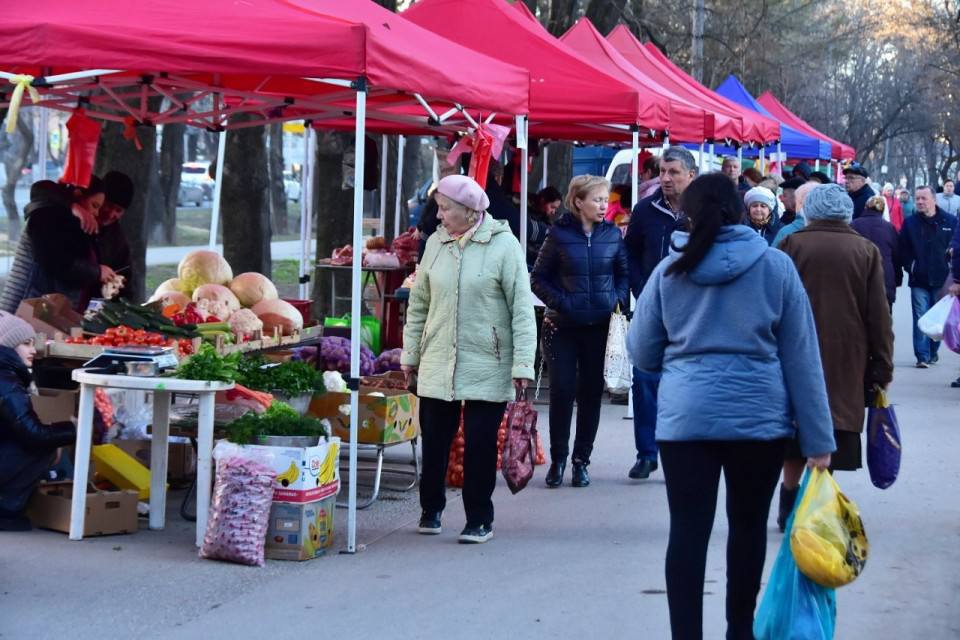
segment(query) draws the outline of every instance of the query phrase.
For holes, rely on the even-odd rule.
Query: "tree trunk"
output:
[[[8,217],[8,241],[14,243],[19,239],[21,228],[18,205],[15,196],[16,186],[24,168],[29,164],[32,154],[35,136],[30,124],[21,112],[17,125],[17,130],[14,136],[6,135],[11,147],[6,150],[4,163],[6,176],[6,182],[2,190],[2,200]]]
[[[234,273],[258,272],[270,278],[271,272],[271,234],[269,206],[265,200],[267,181],[267,158],[264,126],[255,126],[228,131],[223,171],[223,181],[221,193],[221,228],[223,233],[224,257],[233,269]],[[230,120],[235,123],[252,121],[256,118],[250,114],[238,114]]]
[[[184,150],[184,142],[185,124],[168,124],[163,126],[159,161],[157,202],[161,205],[158,212],[159,216],[152,228],[152,238],[157,242],[170,246],[175,244],[176,236],[177,203],[180,185]]]
[[[106,122],[103,126],[97,153],[95,174],[101,176],[112,170],[122,171],[130,177],[135,187],[134,197],[120,223],[131,249],[132,272],[128,274],[128,288],[131,300],[140,301],[145,299],[146,252],[148,241],[147,202],[159,195],[150,192],[151,176],[156,170],[156,128],[147,126],[137,127],[137,133],[142,145],[142,150],[138,150],[134,143],[123,138],[124,124],[115,122]],[[157,111],[160,107],[160,98],[150,98],[149,111]]]
[[[343,177],[343,154],[353,143],[354,134],[325,131],[317,131],[317,149],[314,173],[314,209],[316,213],[315,226],[317,235],[316,254],[317,259],[329,258],[334,249],[352,243],[353,217],[353,189],[342,189]],[[314,318],[320,319],[333,314],[331,278],[333,272],[338,296],[349,296],[351,281],[350,272],[341,271],[319,271],[315,274],[312,296]],[[336,309],[343,314],[343,303]]]
[[[573,159],[573,146],[568,143],[551,143],[549,146],[548,169],[548,183],[564,193],[572,177],[573,169],[572,165]]]
[[[281,123],[275,123],[268,126],[268,181],[269,202],[273,231],[279,234],[286,234],[289,230],[287,204],[284,181],[283,132]]]

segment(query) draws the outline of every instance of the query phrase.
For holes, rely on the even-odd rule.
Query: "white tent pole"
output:
[[[223,176],[225,161],[226,139],[227,133],[226,129],[222,129],[219,133],[218,146],[218,151],[213,199],[210,224],[210,232],[208,246],[211,249],[215,249],[217,242],[218,229],[220,213]]]
[[[394,229],[394,238],[398,237],[405,229],[401,230],[402,192],[402,178],[404,166],[404,157],[406,141],[405,136],[401,135],[398,138],[398,154],[396,178],[395,210]]]
[[[758,158],[759,170],[762,176],[765,172],[765,160],[766,162],[765,153],[765,147],[761,146],[759,149],[759,154]]]
[[[546,188],[548,185],[548,176],[549,144],[543,144],[542,149],[542,179],[540,187],[541,190]]]
[[[301,188],[300,193],[301,215],[301,245],[299,299],[307,299],[308,291],[307,278],[311,277],[310,268],[310,260],[312,241],[313,172],[313,142],[312,127],[309,123],[305,123],[304,136],[304,159],[301,169]]]
[[[819,172],[820,170],[820,161],[821,160],[817,159],[815,161],[815,166],[814,170]]]
[[[358,83],[356,103],[353,238],[354,259],[352,265],[351,332],[350,387],[350,425],[347,547],[347,553],[356,553],[357,483],[357,461],[359,398],[361,315],[361,292],[363,237],[362,221],[363,215],[363,198],[366,100],[367,96],[365,79],[361,79]]]
[[[703,141],[699,145],[699,151],[698,160],[699,168],[698,175],[702,175],[706,172],[704,152],[705,154],[705,145]]]
[[[38,157],[40,166],[39,175],[39,180],[47,180],[47,174],[48,144],[49,136],[49,111],[45,108],[41,108],[39,115],[39,135],[38,137],[39,151]]]
[[[635,126],[632,132],[631,161],[631,211],[637,204],[639,200],[639,165],[638,161],[639,151],[639,131]],[[633,395],[632,390],[627,393],[627,409],[625,419],[632,419],[634,416]],[[635,300],[632,295],[629,295],[630,310],[632,311],[635,305]]]
[[[737,147],[737,156],[738,166],[742,174],[743,154],[743,148],[742,144]]]
[[[777,161],[780,175],[782,176],[783,172],[783,164],[784,160],[782,152],[782,144],[779,140],[777,143]]]
[[[379,224],[379,231],[378,235],[385,238],[386,230],[386,212],[387,200],[386,195],[388,176],[388,167],[389,149],[388,136],[382,135],[382,140],[380,164],[381,166]]]
[[[708,172],[711,172],[713,169],[715,150],[715,144],[712,140],[709,144],[708,157],[707,156],[708,164]]]
[[[528,168],[528,151],[527,122],[526,117],[521,116],[517,118],[517,140],[521,152],[520,175],[521,179],[520,190],[520,246],[526,254],[527,240],[528,206],[528,185],[529,181]]]
[[[669,149],[670,145],[669,133],[664,135],[663,144],[663,151],[664,153]]]

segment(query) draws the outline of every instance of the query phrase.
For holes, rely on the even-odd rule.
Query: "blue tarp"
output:
[[[831,156],[831,146],[829,142],[812,137],[797,130],[781,122],[781,147],[788,159],[816,159],[829,160]],[[736,76],[731,75],[715,90],[718,94],[743,106],[775,120],[778,120],[752,97]],[[737,154],[735,149],[720,146],[716,149],[716,153],[724,155]],[[765,152],[769,158],[770,153],[776,152],[776,145],[767,145]],[[749,150],[745,148],[744,155],[751,156],[757,156],[756,149]]]

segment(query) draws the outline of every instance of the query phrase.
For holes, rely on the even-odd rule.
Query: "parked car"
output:
[[[191,203],[198,207],[202,206],[203,201],[206,196],[202,186],[195,183],[181,181],[178,192],[177,203],[178,206],[184,206],[189,203]]]
[[[181,171],[181,184],[187,184],[199,186],[203,192],[203,198],[212,200],[214,188],[214,180],[209,173],[211,163],[208,161],[184,162]]]

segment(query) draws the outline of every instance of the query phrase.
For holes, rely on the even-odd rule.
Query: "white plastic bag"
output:
[[[923,333],[932,339],[938,341],[943,339],[944,328],[946,323],[955,298],[954,296],[947,295],[942,298],[934,305],[922,316],[917,321],[918,327]]]
[[[262,566],[264,562],[264,548],[273,496],[276,473],[271,467],[272,455],[261,448],[245,447],[224,441],[219,441],[212,455],[216,460],[216,474],[213,498],[211,502],[207,527],[199,556],[203,558],[218,559],[253,566]]]
[[[608,333],[604,364],[604,380],[609,391],[613,393],[625,393],[630,390],[632,383],[632,367],[629,360],[626,341],[629,323],[625,315],[621,313],[618,306],[611,316]]]

